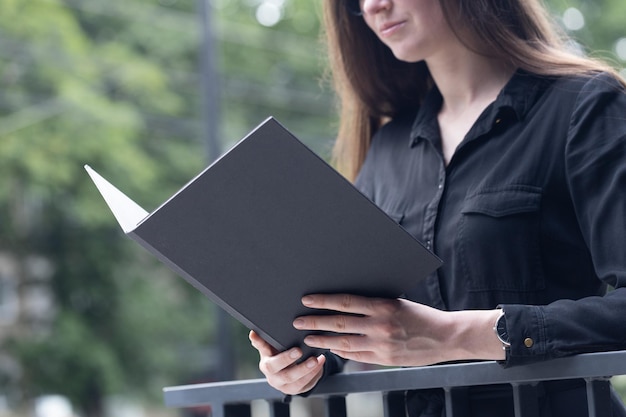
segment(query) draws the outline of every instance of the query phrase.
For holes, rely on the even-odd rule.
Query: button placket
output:
[[[428,250],[433,250],[434,244],[435,227],[438,209],[440,203],[443,195],[445,180],[445,167],[441,166],[437,183],[437,192],[435,193],[435,197],[427,209],[424,224],[424,244]]]

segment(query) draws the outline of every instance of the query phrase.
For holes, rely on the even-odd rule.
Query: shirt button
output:
[[[440,191],[443,187],[443,185],[441,184],[440,185],[439,183],[438,188]]]
[[[426,245],[427,249],[429,249],[430,251],[431,247],[431,242],[429,239],[426,243]]]
[[[531,348],[534,344],[534,342],[532,338],[525,338],[524,340],[524,344],[527,348]]]

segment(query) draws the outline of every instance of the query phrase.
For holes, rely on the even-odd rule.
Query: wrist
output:
[[[502,313],[502,310],[466,310],[451,313],[454,317],[450,344],[453,348],[453,356],[452,360],[501,360],[505,359],[506,353],[501,342],[498,338],[494,329],[494,325]]]

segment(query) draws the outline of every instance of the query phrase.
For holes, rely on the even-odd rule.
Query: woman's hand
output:
[[[312,389],[323,375],[323,366],[325,362],[325,357],[321,355],[317,357],[312,357],[307,359],[301,363],[295,364],[302,357],[302,351],[296,347],[280,353],[253,331],[251,331],[249,336],[252,346],[258,350],[260,355],[259,369],[265,376],[269,385],[286,394],[293,395],[304,393]]]
[[[348,360],[391,366],[418,366],[463,359],[504,359],[504,351],[493,330],[494,323],[500,312],[495,310],[448,312],[439,310],[403,299],[384,299],[363,297],[343,294],[321,295],[304,296],[302,301],[305,306],[312,308],[338,311],[338,315],[306,316],[297,318],[294,322],[294,327],[303,330],[334,332],[338,335],[313,335],[305,337],[305,343],[312,347],[326,349]]]

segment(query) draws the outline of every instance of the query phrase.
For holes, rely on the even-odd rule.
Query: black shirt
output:
[[[447,166],[442,155],[437,115],[442,103],[441,94],[434,88],[419,109],[397,117],[377,131],[356,183],[357,187],[444,261],[443,267],[407,294],[410,299],[445,310],[504,308],[512,345],[505,364],[510,365],[590,351],[626,348],[626,249],[626,94],[623,87],[608,75],[551,78],[539,77],[518,71],[491,105],[484,111],[457,149]],[[616,288],[606,295],[607,284]]]

